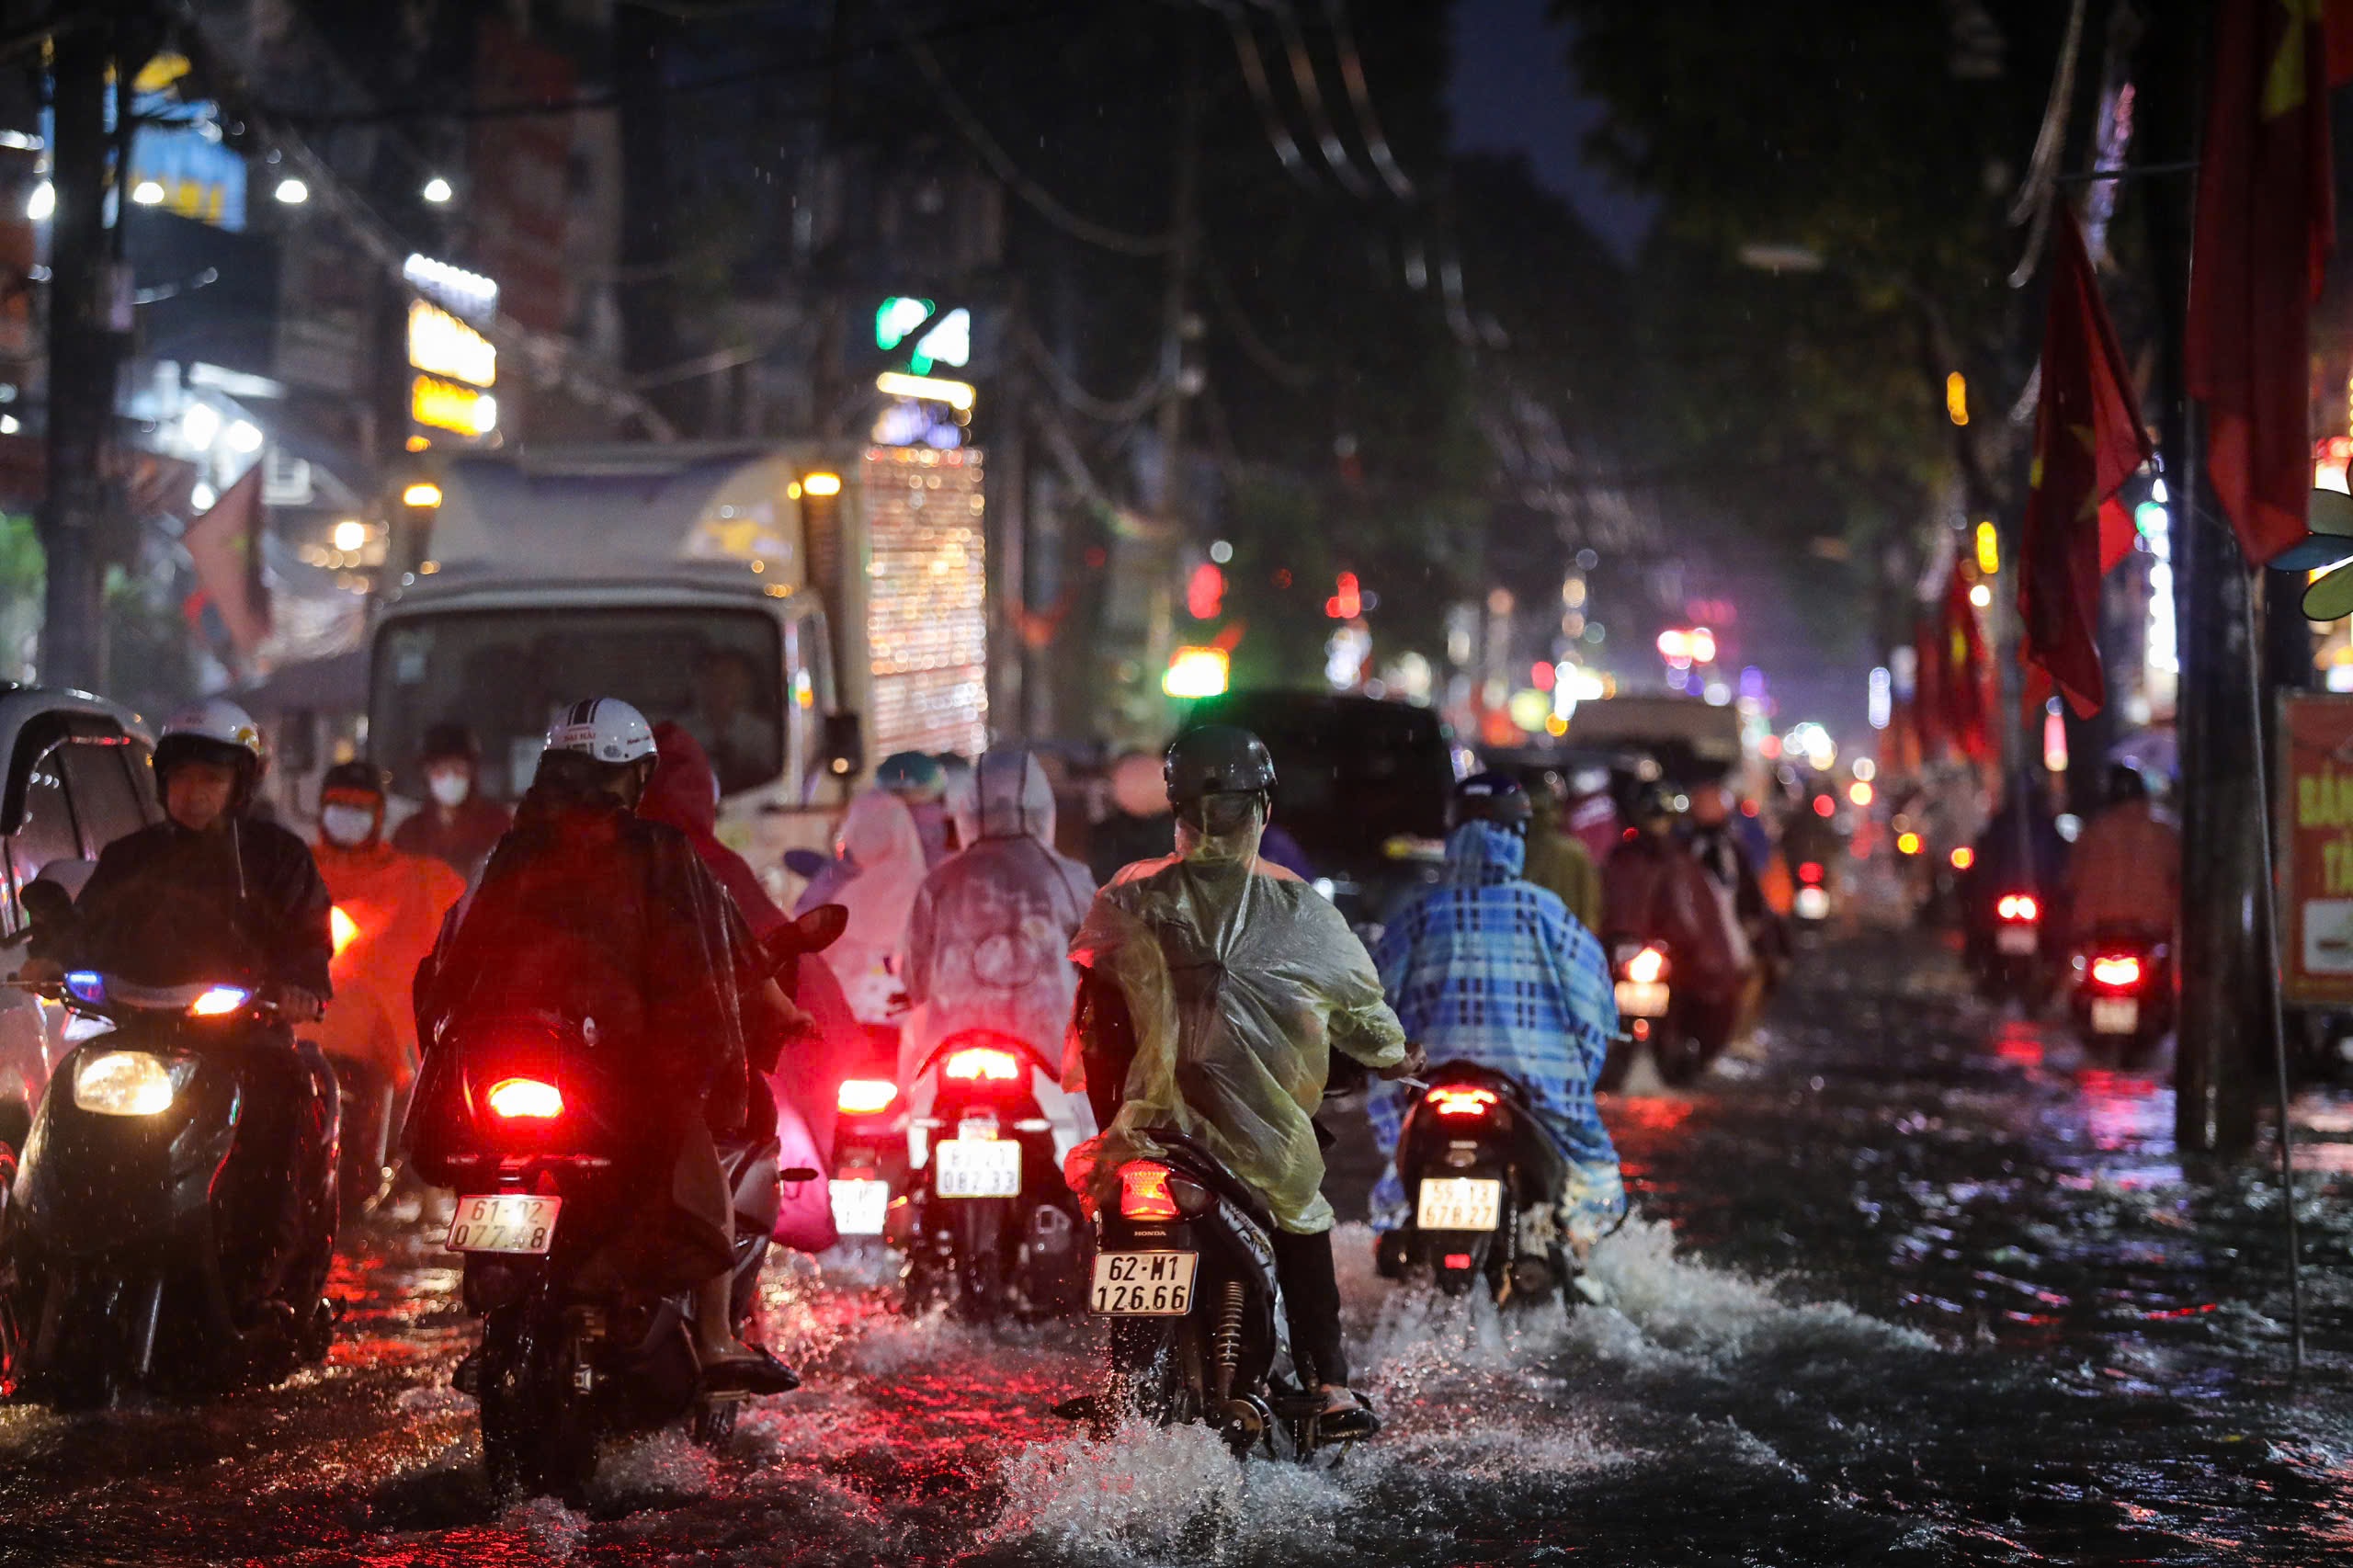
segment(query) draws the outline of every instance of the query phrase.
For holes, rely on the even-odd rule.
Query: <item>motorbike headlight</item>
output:
[[[175,1098],[175,1074],[166,1061],[148,1052],[134,1051],[108,1051],[85,1055],[77,1065],[74,1084],[74,1102],[78,1109],[97,1114],[131,1117],[156,1116],[170,1108]]]

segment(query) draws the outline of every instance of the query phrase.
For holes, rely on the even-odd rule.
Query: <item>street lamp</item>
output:
[[[275,199],[283,204],[299,205],[308,200],[310,193],[306,183],[300,178],[289,176],[280,180],[274,191]]]
[[[421,191],[422,199],[428,203],[438,205],[449,202],[453,197],[453,188],[448,180],[437,175],[427,180]]]

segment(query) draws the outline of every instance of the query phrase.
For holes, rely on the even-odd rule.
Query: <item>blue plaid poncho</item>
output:
[[[1596,1107],[1594,1086],[1618,1021],[1610,972],[1598,939],[1574,918],[1557,896],[1520,879],[1526,849],[1520,837],[1492,824],[1472,821],[1450,835],[1443,882],[1387,928],[1373,954],[1387,994],[1410,1040],[1425,1045],[1433,1062],[1468,1059],[1509,1074],[1527,1087],[1539,1119],[1565,1154],[1569,1171],[1560,1218],[1568,1233],[1587,1244],[1624,1214],[1625,1201],[1616,1152]],[[1367,1107],[1382,1153],[1393,1158],[1409,1091],[1383,1085]],[[1373,1223],[1386,1231],[1410,1220],[1406,1196],[1392,1165],[1372,1194]]]

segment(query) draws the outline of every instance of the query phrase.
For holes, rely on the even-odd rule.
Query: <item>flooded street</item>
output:
[[[472,1403],[447,1384],[472,1329],[455,1307],[456,1274],[421,1227],[365,1231],[335,1288],[350,1308],[329,1366],[283,1388],[199,1411],[144,1410],[65,1419],[34,1408],[0,1411],[0,1562],[529,1563],[1190,1562],[1283,1563],[2315,1562],[2353,1543],[2353,1278],[2342,1201],[2353,1159],[2352,1102],[2305,1099],[2309,1347],[2302,1390],[2290,1397],[2277,1182],[2245,1174],[2193,1187],[2172,1157],[2165,1070],[2131,1077],[2090,1065],[2063,1029],[2007,1021],[1965,995],[1943,951],[1868,936],[1819,951],[1773,1011],[1760,1061],[1729,1062],[1689,1096],[1621,1096],[1608,1105],[1638,1211],[1594,1262],[1613,1304],[1576,1314],[1437,1303],[1376,1279],[1360,1224],[1338,1246],[1355,1353],[1389,1428],[1330,1472],[1233,1460],[1207,1430],[1137,1431],[1099,1441],[1046,1414],[1100,1365],[1091,1324],[990,1333],[895,1316],[879,1271],[842,1258],[776,1266],[766,1288],[768,1333],[807,1387],[754,1407],[722,1454],[665,1436],[608,1455],[586,1514],[542,1501],[498,1511],[482,1494]],[[1334,1186],[1360,1216],[1366,1162],[1344,1148]]]

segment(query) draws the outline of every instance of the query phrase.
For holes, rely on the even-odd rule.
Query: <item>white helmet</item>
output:
[[[240,705],[222,698],[211,698],[175,714],[163,727],[158,740],[182,737],[243,748],[258,763],[265,756],[260,729],[254,719]]]
[[[606,764],[625,764],[655,756],[656,747],[651,726],[636,707],[615,698],[594,698],[573,704],[546,734],[546,751],[576,753]]]

